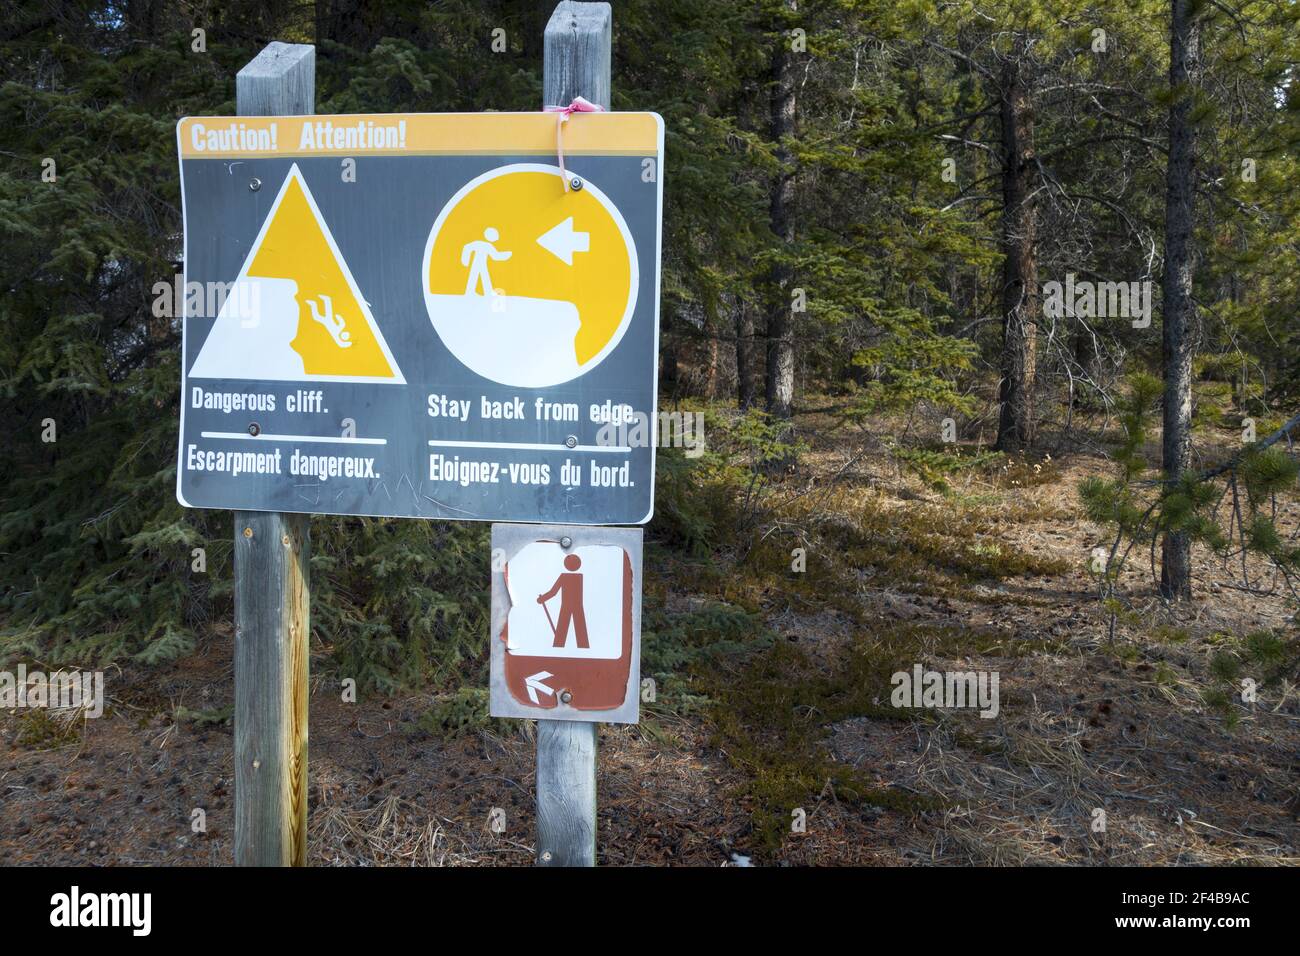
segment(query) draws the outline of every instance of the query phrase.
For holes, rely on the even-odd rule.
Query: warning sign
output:
[[[643,113],[530,114],[495,113],[308,117],[189,118],[178,123],[185,236],[182,412],[177,499],[192,507],[576,524],[638,524],[649,520],[653,507],[663,135],[659,116]]]
[[[406,384],[296,164],[291,166],[211,331],[205,339],[190,374],[191,378],[219,379],[252,378],[281,381],[364,381]]]
[[[494,525],[493,625],[491,714],[495,716],[520,716],[635,723],[638,717],[641,545],[641,530]]]
[[[426,302],[433,326],[451,351],[465,364],[484,377],[506,385],[545,387],[566,382],[595,367],[619,342],[633,314],[638,290],[637,251],[619,210],[594,183],[568,191],[558,169],[541,164],[516,164],[495,169],[467,184],[445,207],[431,231],[426,252],[428,287]]]

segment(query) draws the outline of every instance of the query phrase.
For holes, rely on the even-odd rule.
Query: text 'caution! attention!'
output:
[[[656,395],[664,126],[656,113],[538,113],[186,118],[177,125],[185,229],[183,383],[177,495],[182,505],[204,508],[587,525],[642,524],[652,516]]]

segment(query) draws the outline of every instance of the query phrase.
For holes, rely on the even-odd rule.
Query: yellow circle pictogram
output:
[[[635,248],[623,217],[605,194],[589,182],[566,192],[558,167],[539,164],[514,164],[490,171],[467,183],[444,207],[433,226],[426,247],[423,270],[426,303],[434,328],[452,353],[470,369],[491,380],[512,386],[545,387],[571,380],[597,366],[618,343],[631,320],[637,295],[638,275]]]

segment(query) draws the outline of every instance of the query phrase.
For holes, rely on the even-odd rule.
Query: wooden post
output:
[[[537,865],[542,866],[594,866],[596,857],[596,764],[598,723],[592,722],[542,719],[537,721]]]
[[[234,512],[235,631],[235,859],[238,866],[302,866],[306,864],[308,731],[309,594],[309,515],[272,512]],[[239,115],[301,115],[314,113],[314,46],[272,42],[237,74],[237,111]]]
[[[541,866],[594,866],[596,861],[596,785],[597,723],[542,719],[537,722],[537,864]],[[544,32],[544,106],[567,106],[577,95],[610,110],[612,39],[612,15],[609,3],[562,0],[553,13]]]
[[[611,105],[612,17],[610,5],[606,2],[576,2],[572,0],[560,0],[544,31],[544,106],[568,106],[577,95],[609,110]]]

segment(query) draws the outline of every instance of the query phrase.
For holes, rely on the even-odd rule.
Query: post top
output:
[[[610,2],[579,2],[579,0],[561,0],[552,14],[545,29],[545,35],[553,32],[598,33],[608,29],[612,22],[612,14]]]
[[[315,112],[315,46],[310,44],[295,44],[273,41],[267,45],[236,74],[237,113],[241,115],[301,115]]]
[[[578,2],[562,0],[555,9],[544,32],[543,106],[566,106],[578,95],[606,109],[611,109],[611,77],[612,17],[610,4],[606,2]]]
[[[282,75],[304,60],[314,58],[315,47],[311,44],[294,44],[277,41],[271,41],[257,55],[238,71],[237,78],[244,78]]]

